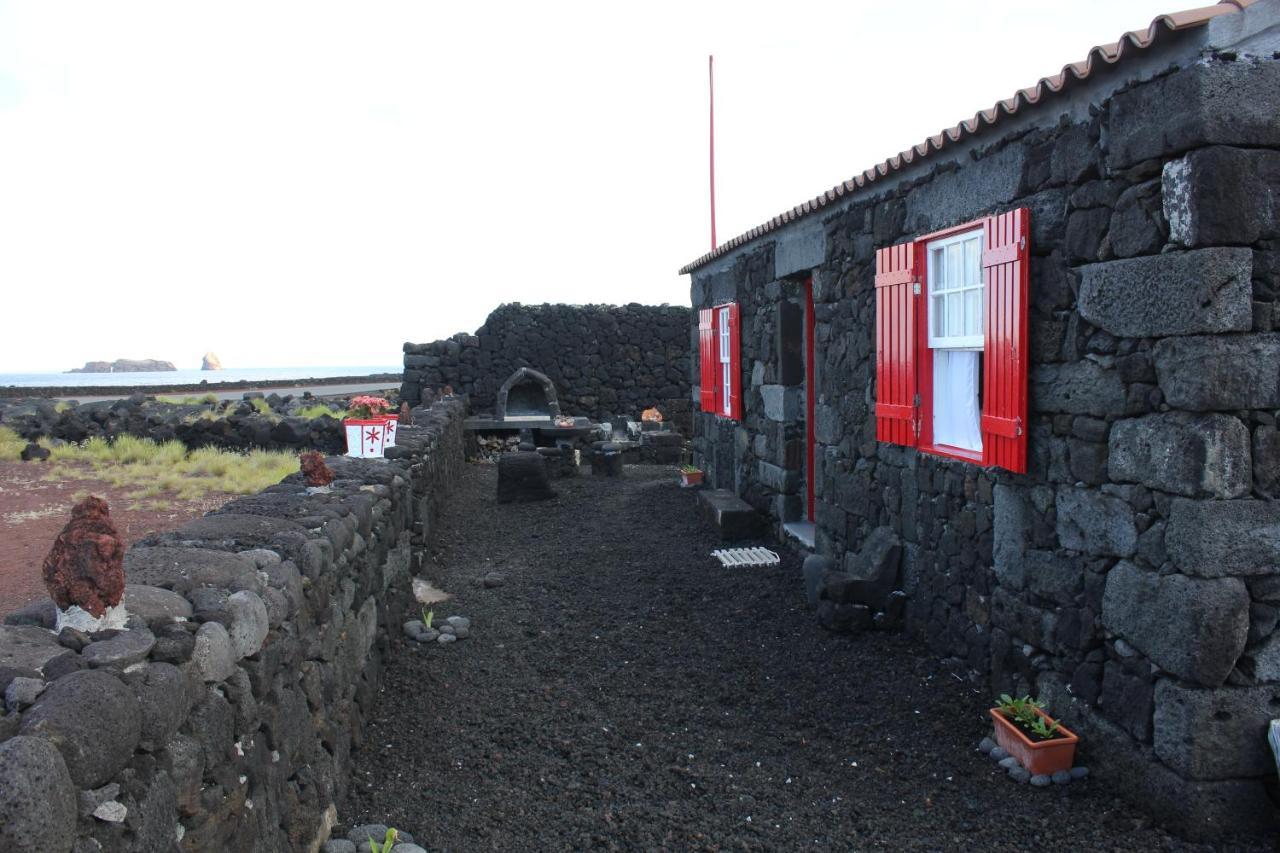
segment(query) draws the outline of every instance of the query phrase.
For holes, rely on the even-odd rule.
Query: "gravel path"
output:
[[[590,477],[558,482],[556,502],[497,506],[495,466],[471,466],[440,523],[430,578],[457,598],[435,608],[436,619],[455,614],[472,617],[471,637],[451,645],[422,647],[397,635],[377,717],[359,754],[348,800],[339,811],[346,827],[373,821],[402,826],[430,850],[960,850],[1226,850],[1178,842],[1125,804],[1103,778],[1038,791],[1009,781],[973,746],[988,731],[986,694],[959,682],[902,635],[836,636],[821,630],[804,604],[797,560],[787,557],[780,569],[725,571],[708,559],[716,542],[671,468],[628,467],[622,481]],[[495,570],[507,576],[501,588],[481,589],[475,579]]]

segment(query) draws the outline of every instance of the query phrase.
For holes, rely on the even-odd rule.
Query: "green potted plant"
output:
[[[690,464],[685,464],[680,467],[681,481],[681,486],[685,488],[695,487],[702,484],[704,475],[702,471],[696,467]]]
[[[1017,699],[1003,693],[995,708],[990,709],[996,743],[1033,775],[1050,775],[1061,770],[1071,770],[1079,737],[1048,715],[1043,709],[1042,703],[1028,696]]]

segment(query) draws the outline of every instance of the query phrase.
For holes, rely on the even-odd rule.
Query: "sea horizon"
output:
[[[0,372],[0,387],[100,387],[193,385],[247,381],[252,382],[317,379],[403,372],[402,365],[357,365],[353,366],[309,366],[224,368],[220,370],[183,369],[167,371],[92,373],[42,372]]]

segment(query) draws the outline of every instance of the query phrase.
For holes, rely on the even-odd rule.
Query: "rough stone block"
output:
[[[1185,158],[1165,163],[1162,179],[1163,209],[1169,223],[1171,241],[1189,247],[1226,244],[1245,245],[1274,235],[1280,225],[1280,200],[1275,196],[1280,183],[1280,152],[1215,146],[1191,152]]]
[[[1123,665],[1114,661],[1109,661],[1105,664],[1102,688],[1102,708],[1107,717],[1122,727],[1140,741],[1150,743],[1152,736],[1152,725],[1154,706],[1154,683],[1150,677],[1142,677],[1126,672]]]
[[[759,517],[751,506],[728,490],[719,490],[704,490],[699,493],[699,503],[718,530],[722,541],[732,541],[753,538],[759,531]]]
[[[844,568],[850,578],[864,586],[865,590],[859,600],[878,609],[883,609],[890,593],[897,587],[902,550],[900,538],[890,527],[882,526],[873,530],[863,541],[858,551],[846,553]]]
[[[1023,589],[1026,581],[1026,564],[1025,557],[1030,530],[1032,510],[1025,490],[998,483],[994,489],[993,556],[994,570],[997,578],[1002,585],[1015,589]]]
[[[141,710],[137,698],[118,678],[105,672],[84,670],[70,674],[53,683],[23,717],[20,734],[46,737],[53,742],[63,757],[73,782],[80,788],[93,788],[107,783],[129,762],[139,742]]]
[[[1171,560],[1185,574],[1210,578],[1232,575],[1267,575],[1280,573],[1280,503],[1259,500],[1217,501],[1199,501],[1179,498],[1172,501],[1165,536],[1165,547]]]
[[[767,419],[777,422],[794,422],[800,418],[802,398],[801,389],[795,387],[780,385],[761,385],[760,389],[762,397],[764,414]]]
[[[19,736],[0,743],[0,848],[11,853],[69,853],[76,839],[76,790],[63,759],[54,745],[44,738]]]
[[[1207,145],[1280,146],[1280,122],[1276,122],[1273,93],[1280,89],[1280,62],[1242,57],[1237,61],[1219,60],[1195,63],[1180,71],[1117,94],[1112,101],[1109,119],[1108,165],[1117,170],[1149,159],[1164,157]]]
[[[1081,266],[1078,309],[1082,318],[1116,336],[1136,338],[1223,332],[1248,332],[1252,327],[1252,251],[1241,248],[1211,248],[1179,253],[1169,253]]]
[[[556,493],[550,486],[546,463],[538,452],[503,453],[499,458],[497,498],[499,503],[524,502],[547,500],[555,497]]]
[[[800,481],[800,473],[795,470],[789,470],[762,460],[757,462],[757,472],[759,481],[767,488],[780,493],[791,494],[797,491]]]
[[[1239,419],[1225,415],[1211,414],[1199,415],[1175,412],[1119,421],[1113,425],[1110,436],[1107,472],[1113,481],[1141,483],[1152,488],[1190,497],[1205,496],[1232,498],[1248,494],[1251,487],[1251,455],[1248,429]]]
[[[1077,557],[1070,557],[1047,551],[1031,550],[1025,555],[1027,585],[1030,591],[1043,598],[1062,605],[1071,605],[1083,590],[1085,568],[1083,560]]]
[[[1262,425],[1255,429],[1252,442],[1252,467],[1255,487],[1261,492],[1271,497],[1280,496],[1280,430],[1270,425]]]
[[[821,265],[824,259],[825,247],[824,231],[821,227],[806,228],[789,228],[779,233],[774,249],[774,278],[779,279],[812,270]]]
[[[1123,382],[1115,369],[1092,360],[1083,360],[1075,362],[1034,366],[1030,375],[1032,403],[1035,411],[1050,413],[1065,413],[1097,416],[1118,415],[1125,412],[1126,398]]]
[[[1280,407],[1280,334],[1252,334],[1239,336],[1171,338],[1157,342],[1153,352],[1158,383],[1167,403],[1173,408],[1197,411],[1231,410]]]
[[[1184,775],[1195,779],[1212,780],[1256,776],[1275,772],[1275,763],[1267,744],[1267,727],[1280,705],[1280,686],[1237,688],[1199,689],[1181,686],[1169,680],[1160,680],[1155,689],[1154,750],[1161,760]]]
[[[1057,492],[1057,535],[1063,547],[1093,555],[1128,557],[1134,553],[1138,541],[1133,508],[1120,498],[1094,490],[1071,487],[1060,487]]]
[[[1106,629],[1121,636],[1163,669],[1195,684],[1213,687],[1223,684],[1243,651],[1247,636],[1249,620],[1249,595],[1244,583],[1237,578],[1201,579],[1178,575],[1161,576],[1141,569],[1127,561],[1121,561],[1108,574],[1103,598],[1102,621]]]

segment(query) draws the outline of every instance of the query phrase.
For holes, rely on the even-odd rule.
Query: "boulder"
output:
[[[58,536],[42,567],[43,579],[53,601],[62,611],[76,605],[94,617],[101,618],[109,608],[118,605],[124,593],[124,578],[123,561],[125,546],[111,520],[107,503],[100,498],[88,496],[72,507],[71,519]]]
[[[130,615],[140,617],[151,627],[172,622],[190,619],[193,614],[192,606],[185,597],[172,591],[158,587],[140,584],[126,584],[124,595],[126,609]]]
[[[41,673],[48,663],[67,653],[67,649],[59,643],[57,637],[48,630],[34,626],[26,625],[16,626],[6,625],[0,627],[0,669],[14,669]]]
[[[57,747],[77,788],[93,788],[107,783],[130,761],[140,738],[141,707],[134,693],[115,676],[100,670],[82,670],[63,677],[48,687],[23,717],[19,733],[47,738]]]
[[[819,599],[819,592],[822,586],[824,576],[831,570],[833,564],[831,558],[821,555],[813,554],[806,557],[802,566],[802,573],[807,604],[811,608],[816,607]]]
[[[122,669],[145,660],[156,643],[156,639],[150,630],[143,628],[123,631],[107,640],[92,642],[82,649],[81,655],[85,662],[92,668],[111,667]]]
[[[202,624],[196,634],[192,658],[204,682],[220,682],[230,677],[234,670],[237,658],[228,631],[219,622],[207,622]]]
[[[0,743],[0,848],[11,853],[69,853],[76,838],[76,787],[58,750],[49,740],[39,737],[17,736]]]
[[[850,594],[859,596],[855,599],[876,609],[883,609],[890,593],[897,587],[902,550],[901,541],[891,527],[883,526],[875,529],[864,540],[860,549],[856,554],[845,554],[845,572],[854,583]]]
[[[262,646],[269,629],[269,619],[266,605],[257,594],[247,591],[232,593],[228,600],[228,607],[231,617],[231,621],[228,631],[235,656],[241,658],[256,654]]]
[[[174,665],[161,662],[150,662],[140,677],[133,681],[133,689],[138,699],[142,714],[139,747],[152,753],[161,750],[178,731],[197,699],[196,684]]]
[[[246,589],[258,592],[262,587],[255,561],[242,555],[209,549],[168,546],[142,547],[129,548],[124,561],[125,570],[132,582],[159,587],[181,593],[203,586],[214,587],[235,591]]]
[[[1245,647],[1249,624],[1249,594],[1243,582],[1237,578],[1199,579],[1176,574],[1163,576],[1148,572],[1127,561],[1120,561],[1107,575],[1102,604],[1102,623],[1107,630],[1122,637],[1163,669],[1187,681],[1210,687],[1220,686],[1231,672]]]

